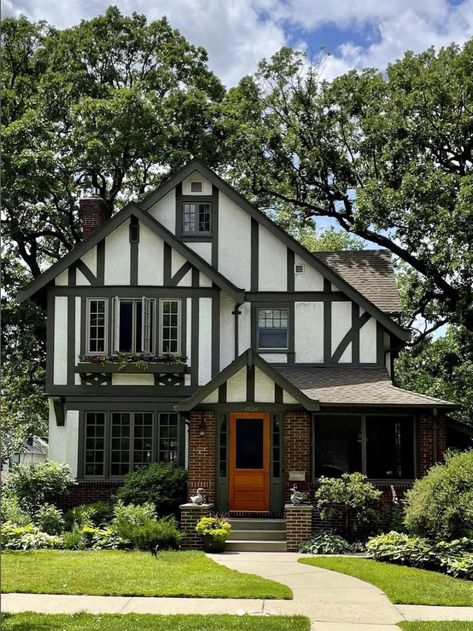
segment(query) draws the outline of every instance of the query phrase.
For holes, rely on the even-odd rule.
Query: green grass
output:
[[[225,567],[210,559],[201,552],[162,552],[155,557],[146,552],[109,550],[105,551],[74,551],[41,550],[28,552],[20,551],[3,552],[1,566],[2,592],[67,594],[201,597],[291,599],[292,593],[288,586],[251,574],[245,574]]]
[[[369,559],[344,557],[322,557],[298,559],[303,563],[347,574],[374,585],[383,591],[394,604],[440,605],[449,606],[473,606],[473,582],[454,578],[436,572],[377,562]]]
[[[406,631],[473,631],[473,622],[469,621],[441,621],[435,622],[431,621],[427,622],[411,621],[407,622],[403,622],[398,625],[400,628]]]
[[[15,614],[5,614],[1,622],[1,631],[182,631],[309,631],[309,619],[300,616],[290,617],[279,617],[216,615],[142,615],[132,614],[98,615],[80,613],[71,615],[57,614],[40,614],[28,612]]]

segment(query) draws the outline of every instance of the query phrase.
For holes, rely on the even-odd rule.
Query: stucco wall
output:
[[[248,214],[223,194],[219,191],[219,223],[218,246],[218,259],[219,271],[240,288],[249,289],[251,276],[251,219]]]
[[[54,358],[53,383],[57,385],[63,385],[67,384],[67,364],[68,320],[67,316],[68,300],[67,296],[55,296],[55,303],[54,326]]]
[[[324,359],[324,306],[322,302],[295,302],[295,361],[301,363],[322,363]]]
[[[130,281],[130,263],[129,224],[129,220],[125,222],[105,238],[105,285],[129,285]]]

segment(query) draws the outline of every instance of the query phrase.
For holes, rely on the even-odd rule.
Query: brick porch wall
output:
[[[112,496],[114,495],[121,484],[121,481],[100,481],[80,480],[72,488],[69,494],[56,498],[55,502],[58,507],[64,510],[83,504],[87,504],[102,501],[110,501]]]
[[[419,418],[418,423],[418,473],[419,477],[423,477],[432,466],[437,462],[441,462],[446,448],[446,419],[440,416],[437,421],[437,427],[435,430],[435,424],[432,416],[424,415]],[[436,433],[436,446],[434,446],[435,435]]]
[[[215,503],[216,449],[215,439],[216,427],[216,416],[214,411],[192,411],[190,415],[189,426],[189,442],[188,483],[188,495],[194,494],[197,488],[203,488],[205,492],[206,501],[210,503]],[[206,428],[205,430],[199,430],[199,426],[204,421]]]
[[[290,497],[290,488],[294,483],[289,481],[289,471],[305,471],[305,482],[296,482],[299,491],[307,489],[310,483],[311,477],[311,414],[303,410],[298,410],[285,413],[284,419],[284,447],[283,451],[284,455],[283,473],[284,489],[284,502],[287,503]]]

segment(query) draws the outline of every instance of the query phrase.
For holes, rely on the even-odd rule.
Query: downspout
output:
[[[241,313],[239,309],[242,303],[236,303],[234,311],[232,313],[234,316],[234,359],[237,359],[239,355],[239,321],[238,317]]]

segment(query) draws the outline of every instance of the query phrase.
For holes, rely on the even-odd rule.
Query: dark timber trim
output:
[[[252,292],[257,292],[259,285],[259,224],[256,220],[252,218],[251,221],[251,275],[250,286]]]
[[[234,316],[234,359],[237,359],[239,352],[239,315],[241,315],[240,306],[242,305],[239,303],[237,303],[233,312],[232,313]]]
[[[250,403],[255,402],[255,367],[253,366],[247,365],[246,370],[246,401]]]
[[[49,289],[48,293],[55,296],[70,296],[97,297],[139,297],[144,295],[150,297],[191,297],[195,296],[206,297],[210,297],[216,295],[219,290],[213,287],[200,287],[197,285],[193,287],[146,286],[131,287],[128,285],[93,287],[85,286],[78,286],[74,288],[65,286],[60,286]]]
[[[179,183],[195,171],[199,172],[202,176],[216,186],[230,199],[284,243],[331,282],[347,293],[350,299],[357,303],[377,319],[381,321],[385,328],[390,331],[400,339],[405,340],[409,338],[409,333],[360,293],[341,277],[329,266],[310,252],[277,225],[266,215],[253,205],[222,179],[197,159],[193,159],[179,171],[172,176],[160,187],[145,198],[141,203],[142,209],[147,210]]]
[[[165,243],[164,242],[163,263],[163,278],[165,286],[171,286],[172,284],[171,276],[172,256],[172,249],[169,244]]]
[[[96,255],[97,259],[97,281],[99,285],[103,285],[105,281],[105,239],[103,239],[97,243]]]
[[[182,234],[182,212],[183,202],[182,185],[182,181],[176,185],[175,190],[175,236]]]
[[[275,387],[274,398],[276,404],[282,404],[283,402],[283,390],[279,384],[275,383],[274,386]]]
[[[352,326],[342,339],[332,356],[330,360],[334,363],[338,363],[344,352],[348,347],[350,343],[354,343],[356,339],[358,343],[357,345],[358,349],[356,362],[352,354],[352,363],[359,363],[359,332],[364,325],[368,322],[372,315],[366,312],[359,316],[359,307],[354,303],[352,303]]]
[[[130,242],[130,286],[138,286],[138,261],[139,247],[139,243],[135,242]]]
[[[221,403],[226,403],[227,399],[227,382],[222,383],[218,388],[218,402]]]
[[[76,276],[77,266],[78,265],[74,264],[70,266],[68,276],[68,286],[71,287],[75,287],[76,285]]]
[[[95,286],[99,283],[97,278],[92,272],[86,264],[80,259],[79,258],[76,262],[76,266],[77,268],[84,276],[89,282],[91,286]]]
[[[295,386],[284,377],[272,366],[256,353],[250,349],[248,349],[229,365],[220,372],[216,377],[206,384],[202,386],[187,400],[179,403],[174,408],[179,411],[188,411],[192,409],[223,384],[227,382],[230,377],[246,366],[256,366],[261,370],[272,380],[299,402],[299,404],[308,410],[319,410],[319,405],[318,401],[310,399]]]
[[[170,284],[173,286],[178,286],[179,283],[190,270],[196,268],[192,268],[192,265],[187,261],[186,261],[170,280]]]
[[[211,258],[212,266],[216,269],[218,269],[219,254],[218,250],[219,250],[218,234],[219,228],[219,188],[212,184],[212,194],[211,217],[211,221],[212,243]]]
[[[296,301],[333,302],[338,302],[340,301],[347,302],[351,300],[346,294],[339,292],[314,291],[310,292],[305,291],[301,292],[294,292],[296,291],[287,292],[281,291],[283,292],[245,292],[245,301],[252,302],[270,301],[274,302],[285,301]]]
[[[295,288],[295,254],[294,250],[293,250],[288,247],[287,250],[287,292],[294,292]]]

